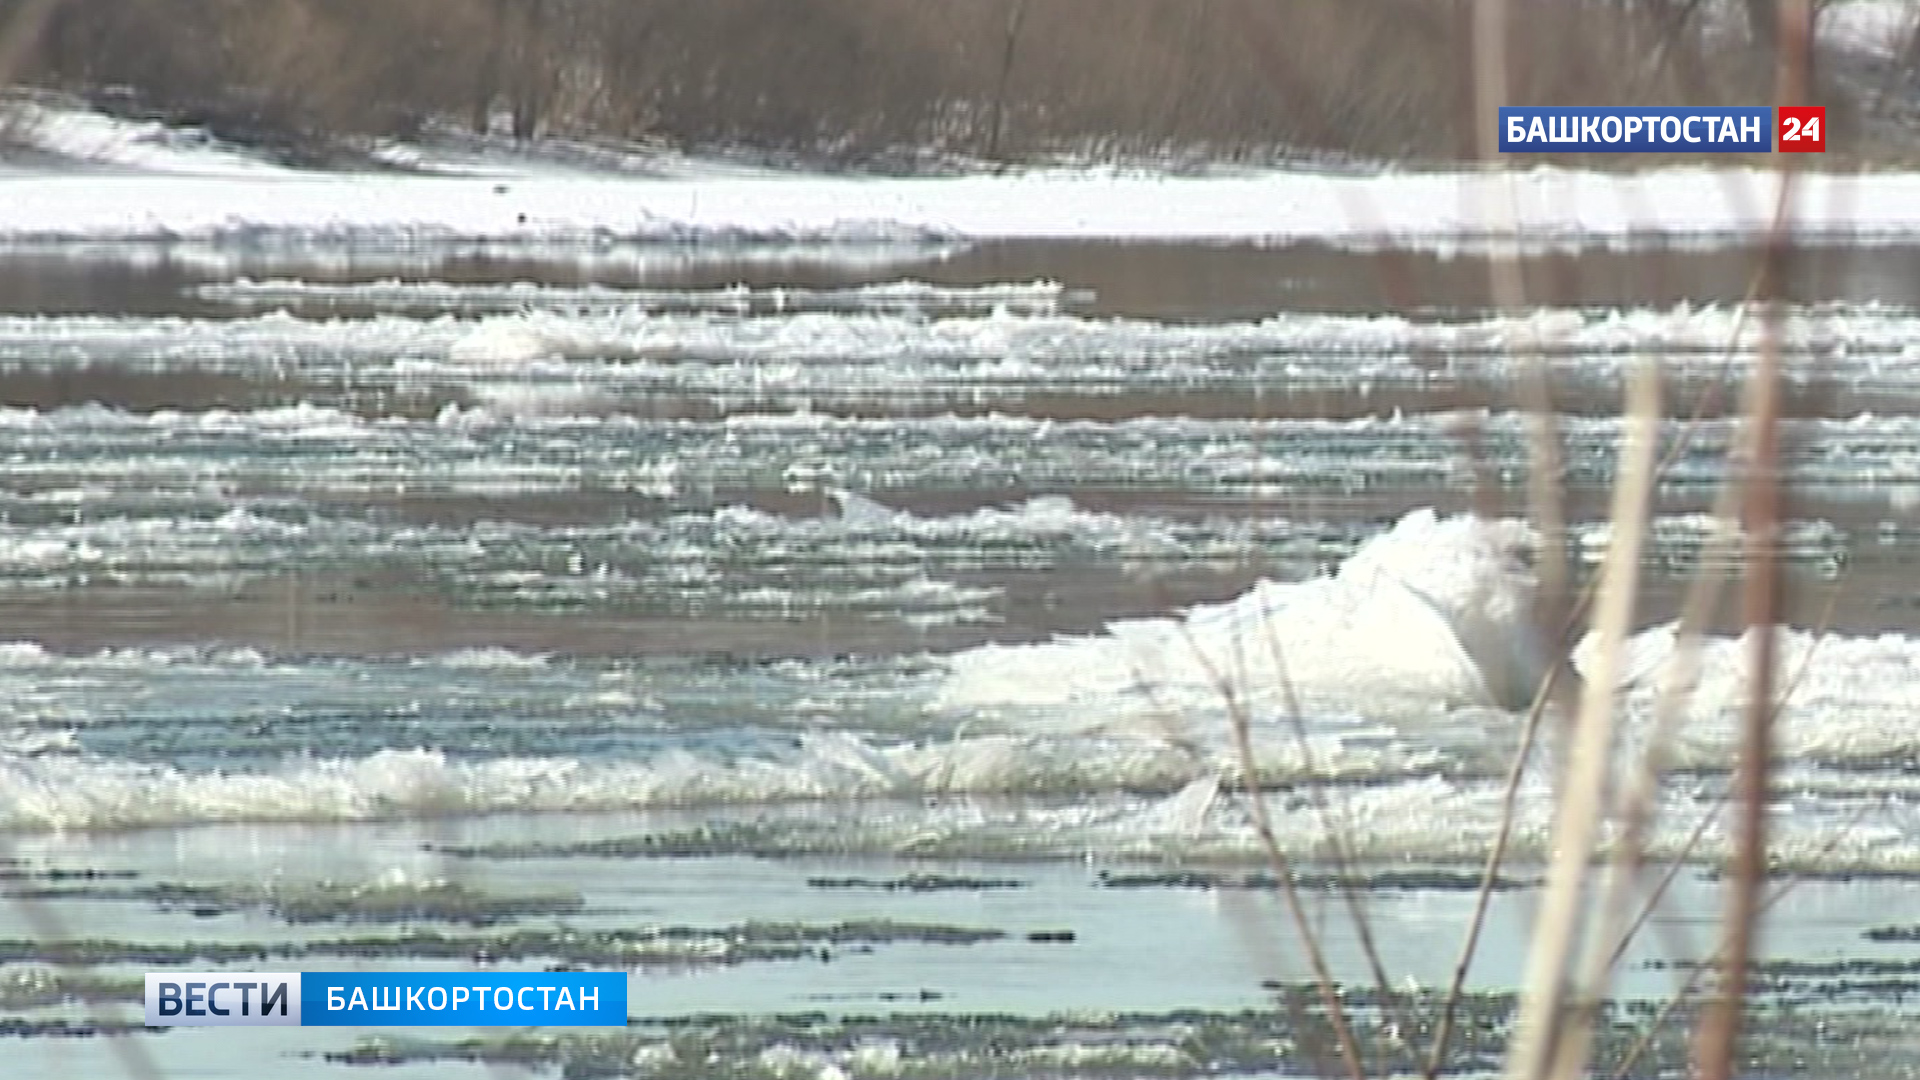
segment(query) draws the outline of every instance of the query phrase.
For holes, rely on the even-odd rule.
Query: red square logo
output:
[[[1778,108],[1778,150],[1783,153],[1802,152],[1825,152],[1825,106],[1799,106]]]

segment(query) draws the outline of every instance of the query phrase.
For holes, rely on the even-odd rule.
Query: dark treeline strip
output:
[[[1473,153],[1471,0],[399,0],[61,0],[0,0],[0,20],[35,18],[37,36],[18,78],[89,93],[122,87],[131,104],[290,152],[348,135],[412,135],[431,123],[526,137],[543,134],[752,146],[853,163],[902,150],[1016,160],[1050,152],[1256,154],[1282,148],[1410,159],[1467,157]],[[1739,25],[1709,26],[1699,0],[1514,0],[1509,34],[1514,104],[1751,104],[1767,100],[1765,35]],[[1744,0],[1762,22],[1772,0]]]

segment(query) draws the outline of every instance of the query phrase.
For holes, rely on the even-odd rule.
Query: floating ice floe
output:
[[[1522,521],[1443,516],[1421,508],[1364,546],[1335,573],[1300,582],[1263,581],[1238,599],[1195,608],[1184,617],[1114,622],[1103,635],[1031,645],[985,646],[957,655],[942,699],[945,706],[1052,705],[1190,701],[1194,696],[1279,701],[1290,693],[1309,703],[1343,703],[1360,708],[1404,701],[1421,706],[1521,706],[1530,698],[1547,670],[1548,658],[1537,642],[1531,625],[1534,578],[1527,559],[1533,533]]]

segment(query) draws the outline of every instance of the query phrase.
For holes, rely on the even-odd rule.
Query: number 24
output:
[[[1820,117],[1814,116],[1805,119],[1804,129],[1799,117],[1785,117],[1784,131],[1781,137],[1782,141],[1816,141],[1820,139]]]

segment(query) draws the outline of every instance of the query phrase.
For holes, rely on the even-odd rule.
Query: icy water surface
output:
[[[1513,402],[1523,354],[1551,372],[1575,583],[1601,558],[1626,367],[1657,358],[1666,392],[1659,503],[1624,696],[1628,746],[1646,739],[1670,620],[1703,562],[1742,363],[1756,352],[1751,250],[1555,256],[1527,262],[1528,310],[1495,311],[1483,262],[1320,248],[919,243],[631,248],[561,262],[472,252],[39,247],[0,254],[0,872],[0,1021],[34,1076],[113,1075],[143,970],[580,965],[633,971],[627,1032],[171,1032],[125,1036],[172,1076],[454,1076],[481,1062],[540,1075],[841,1076],[1320,1074],[1338,1066],[1250,817],[1248,787],[1268,806],[1381,1069],[1419,1061],[1472,904],[1528,689],[1560,659],[1529,630],[1534,541],[1518,524],[1456,516],[1524,511],[1529,429]],[[1791,606],[1772,913],[1752,1067],[1768,1075],[1905,1075],[1915,978],[1920,670],[1920,296],[1909,250],[1803,252],[1790,276],[1788,470],[1798,493],[1780,542]],[[1711,952],[1742,653],[1727,612],[1709,643],[1650,846],[1689,865],[1622,960],[1600,1054],[1650,1077],[1679,1067],[1685,1026],[1652,1019]],[[1522,775],[1519,822],[1448,1069],[1484,1073],[1499,1062],[1546,842],[1550,755]],[[1388,985],[1379,987],[1345,911],[1351,893],[1370,915]],[[1252,777],[1229,738],[1234,713],[1252,723]]]

